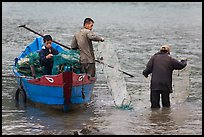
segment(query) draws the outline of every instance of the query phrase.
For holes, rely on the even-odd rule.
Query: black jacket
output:
[[[153,90],[158,90],[169,91],[170,93],[174,92],[172,90],[172,76],[173,70],[180,70],[184,68],[187,64],[187,60],[184,60],[178,61],[170,56],[165,52],[160,51],[152,56],[148,63],[147,62],[146,68],[143,72],[143,74],[146,78],[150,73],[152,73],[150,89]]]
[[[51,52],[49,52],[49,49],[44,46],[40,51],[39,54],[40,58],[40,62],[42,66],[45,66],[45,70],[44,75],[51,75],[52,73],[53,62],[53,58],[47,59],[46,58],[47,55],[50,54],[57,55],[58,53],[58,51],[52,47],[51,48]]]

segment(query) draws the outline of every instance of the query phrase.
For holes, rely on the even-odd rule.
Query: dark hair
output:
[[[85,18],[84,23],[84,27],[86,23],[94,22],[93,23],[95,22],[90,18]]]
[[[43,40],[45,44],[46,41],[52,40],[52,37],[50,35],[47,35],[43,36]]]

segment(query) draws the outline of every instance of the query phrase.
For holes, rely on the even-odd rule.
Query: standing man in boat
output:
[[[87,73],[89,78],[94,77],[95,77],[95,70],[96,72],[95,65],[95,58],[93,48],[92,41],[99,41],[103,42],[105,38],[98,36],[91,31],[93,29],[94,21],[90,18],[85,18],[83,25],[83,27],[79,32],[75,33],[75,34],[72,40],[71,44],[71,48],[76,50],[77,49],[79,50],[80,54],[80,61],[82,69],[82,71],[86,72]]]
[[[42,66],[46,66],[45,67],[44,75],[51,75],[52,73],[53,61],[52,57],[54,56],[52,55],[57,55],[58,53],[58,51],[51,46],[52,42],[52,37],[49,35],[45,35],[43,38],[44,44],[42,48],[39,53],[40,58],[40,62]]]
[[[147,76],[152,73],[151,79],[150,90],[150,96],[151,108],[160,108],[160,95],[161,93],[162,102],[162,106],[165,107],[169,108],[170,106],[170,99],[169,95],[173,92],[172,89],[172,76],[173,70],[180,70],[184,68],[187,64],[187,59],[179,61],[169,56],[170,52],[170,49],[168,45],[162,45],[160,51],[153,55],[150,59],[146,66],[146,68],[143,72],[143,74],[145,77],[149,77]]]

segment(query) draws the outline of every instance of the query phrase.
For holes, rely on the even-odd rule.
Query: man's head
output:
[[[85,18],[84,23],[84,28],[91,30],[93,29],[94,21],[90,18]]]
[[[52,41],[52,37],[49,35],[45,35],[44,37],[43,35],[43,40],[47,48],[51,48]]]
[[[160,51],[167,52],[169,55],[170,53],[170,47],[167,45],[163,45],[162,47],[161,45]]]

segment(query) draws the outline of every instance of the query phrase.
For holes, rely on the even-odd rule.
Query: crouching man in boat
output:
[[[95,70],[96,72],[95,63],[95,58],[93,48],[92,41],[99,41],[103,42],[105,38],[98,36],[91,31],[93,29],[94,21],[90,18],[85,18],[83,25],[83,27],[79,32],[75,33],[75,34],[72,40],[71,44],[71,48],[75,50],[77,50],[78,49],[80,53],[80,61],[82,69],[82,71],[86,73],[90,79],[94,77],[95,77]]]
[[[187,66],[187,60],[183,60],[179,61],[169,56],[170,52],[170,49],[168,45],[163,45],[162,47],[161,45],[160,51],[153,55],[149,61],[148,62],[144,71],[143,70],[143,74],[146,78],[151,72],[152,74],[151,79],[150,92],[150,96],[151,108],[160,108],[160,95],[161,93],[162,105],[164,107],[170,108],[170,99],[169,95],[173,92],[172,89],[172,76],[173,70],[180,70]]]
[[[51,46],[52,42],[52,37],[49,35],[45,35],[43,38],[44,44],[42,48],[39,53],[40,58],[40,62],[42,66],[46,66],[45,67],[44,75],[51,75],[52,73],[53,61],[52,57],[54,56],[52,55],[57,55],[58,53],[58,51]]]

